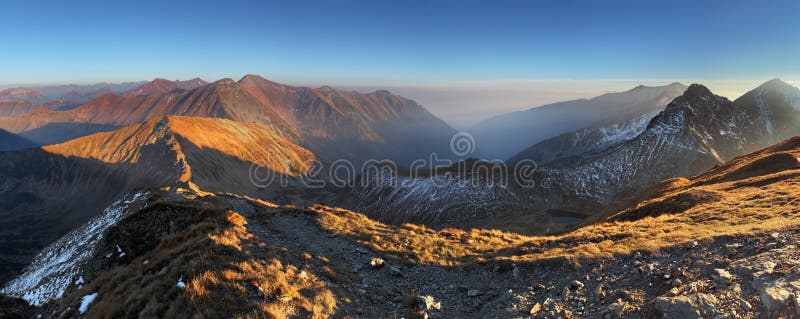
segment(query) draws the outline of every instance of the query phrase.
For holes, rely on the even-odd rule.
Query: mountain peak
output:
[[[237,82],[241,83],[246,82],[268,82],[270,81],[261,76],[254,74],[248,74],[244,76]]]
[[[687,89],[684,94],[685,97],[713,97],[714,95],[707,87],[700,84],[692,83]]]
[[[214,82],[215,85],[227,85],[236,84],[236,82],[230,78],[224,78]]]
[[[150,81],[149,84],[165,84],[172,83],[174,82],[163,78],[158,77],[160,78],[156,78]]]
[[[785,82],[778,78],[774,78],[759,86],[757,89],[766,90],[780,90],[782,91],[788,89],[796,89],[795,87]]]

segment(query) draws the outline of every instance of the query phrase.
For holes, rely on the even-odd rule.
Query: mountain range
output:
[[[800,236],[784,228],[798,226],[796,192],[800,167],[800,90],[775,78],[732,101],[699,84],[635,88],[590,99],[558,103],[489,119],[472,129],[481,158],[459,159],[449,144],[456,131],[414,101],[382,90],[369,93],[282,85],[252,74],[239,79],[171,81],[160,79],[93,97],[76,107],[55,107],[48,95],[12,89],[0,108],[0,219],[0,315],[10,308],[26,317],[248,317],[255,312],[277,317],[339,317],[389,313],[410,317],[517,317],[647,317],[655,314],[703,317],[734,305],[748,314],[782,315],[793,312],[790,298],[800,277],[790,265],[757,275],[763,260],[777,256],[800,266],[800,257],[786,243]],[[315,163],[329,169],[338,160],[349,160],[361,175],[347,187],[312,187],[305,178],[331,181],[335,172],[315,171]],[[406,166],[433,153],[459,160],[452,165],[415,170]],[[728,259],[698,263],[685,260],[715,254]],[[744,236],[748,245],[729,247],[728,238]],[[254,182],[254,172],[273,177],[274,183]],[[529,185],[512,179],[523,175]],[[491,158],[511,158],[506,164]]]
[[[581,217],[592,215],[596,209],[637,194],[664,179],[697,174],[741,155],[766,147],[791,136],[800,135],[800,90],[776,79],[767,82],[734,101],[715,95],[702,85],[693,84],[667,105],[665,109],[652,118],[640,134],[609,144],[592,142],[580,145],[574,151],[567,142],[562,148],[576,155],[553,165],[532,166],[533,187],[521,187],[514,182],[517,166],[512,165],[489,177],[471,174],[452,175],[450,183],[437,182],[436,177],[411,177],[389,171],[371,171],[366,183],[350,188],[337,204],[381,220],[406,222],[422,218],[432,224],[446,227],[476,220],[499,228],[510,227],[516,231],[520,225],[534,232],[557,231],[564,217]],[[527,159],[524,152],[514,157],[518,161]],[[525,211],[523,221],[518,220],[519,211]],[[531,148],[543,148],[541,143]]]
[[[640,86],[624,92],[608,93],[589,99],[583,99],[561,102],[496,116],[477,123],[466,131],[474,136],[477,147],[481,154],[491,159],[507,159],[539,142],[570,132],[586,129],[593,129],[606,132],[600,134],[617,135],[633,134],[642,127],[635,124],[645,122],[664,107],[670,101],[687,90],[685,85],[676,82],[665,86],[652,87]],[[615,142],[614,137],[610,135],[605,142],[600,136],[597,143],[606,144]],[[582,137],[588,133],[574,133]]]
[[[118,84],[112,83],[101,83],[85,85],[59,85],[24,87],[17,87],[0,90],[0,101],[22,101],[22,100],[39,103],[43,103],[60,100],[75,103],[81,103],[111,92],[121,93],[126,92],[139,87],[146,82],[127,82]]]
[[[338,91],[326,86],[318,89],[282,85],[254,75],[247,75],[238,82],[226,79],[207,84],[198,79],[185,82],[175,82],[157,79],[123,95],[113,93],[105,94],[74,109],[63,111],[40,110],[14,117],[0,118],[0,128],[43,145],[57,143],[95,132],[105,131],[167,115],[220,118],[257,123],[272,127],[283,136],[295,143],[311,149],[321,158],[350,160],[358,165],[368,159],[388,159],[407,164],[418,158],[427,158],[430,153],[449,154],[449,137],[456,131],[414,102],[386,91],[378,91],[366,94],[350,91]]]

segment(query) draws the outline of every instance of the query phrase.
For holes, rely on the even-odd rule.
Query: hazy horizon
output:
[[[522,79],[508,80],[448,82],[432,83],[388,83],[384,84],[326,83],[319,81],[301,81],[290,79],[276,79],[263,74],[258,74],[270,80],[290,85],[315,87],[330,86],[339,89],[366,92],[377,90],[387,90],[416,101],[435,115],[457,129],[465,129],[483,120],[506,113],[524,110],[562,101],[591,98],[607,93],[627,91],[639,85],[652,86],[661,86],[676,82],[686,85],[698,83],[706,86],[716,94],[733,100],[763,83],[775,77],[755,80],[727,80],[647,79],[572,80],[568,79],[552,80],[526,80]],[[188,80],[195,77],[173,79],[162,75],[143,80],[127,80],[119,82],[107,81],[90,82],[66,81],[62,83],[32,84],[0,84],[0,89],[19,87],[32,88],[46,86],[73,85],[87,85],[103,83],[144,82],[157,78],[165,78],[171,80]],[[800,80],[780,78],[793,86],[800,86]],[[221,79],[196,76],[206,81],[211,82]],[[237,80],[245,75],[221,77]]]

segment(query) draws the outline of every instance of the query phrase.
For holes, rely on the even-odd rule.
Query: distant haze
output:
[[[500,80],[424,83],[406,83],[392,82],[384,84],[360,84],[356,81],[344,81],[340,79],[322,80],[311,80],[288,77],[272,77],[268,74],[260,74],[271,80],[292,85],[318,87],[326,85],[340,89],[367,92],[385,89],[408,98],[415,100],[432,113],[457,129],[462,130],[482,120],[498,115],[562,101],[585,98],[591,98],[605,93],[626,91],[639,85],[658,86],[676,82],[685,84],[698,83],[705,85],[715,93],[731,99],[736,98],[769,79],[728,80],[666,79],[651,79],[635,80],[631,79],[591,80]],[[34,88],[46,84],[1,84],[0,89],[15,87],[27,87]],[[800,87],[800,80],[783,78],[785,82]],[[156,74],[149,78],[143,79],[131,79],[127,82],[145,81],[161,76]],[[46,85],[61,85],[73,82],[47,83]],[[219,78],[201,77],[207,81],[215,81]],[[238,80],[243,74],[228,76]],[[174,80],[187,80],[191,78],[174,79],[163,76]]]
[[[665,85],[676,81],[686,84],[699,83],[708,87],[715,93],[733,99],[737,98],[769,78],[748,80],[708,80],[674,79],[642,80],[531,80],[479,81],[406,85],[390,84],[385,86],[365,85],[344,85],[339,88],[361,91],[370,91],[378,89],[387,89],[393,92],[415,100],[430,111],[457,129],[464,129],[480,121],[496,115],[522,110],[551,103],[569,100],[594,97],[605,93],[626,91],[639,85],[654,86]],[[800,82],[789,79],[782,79],[790,84],[798,86]]]

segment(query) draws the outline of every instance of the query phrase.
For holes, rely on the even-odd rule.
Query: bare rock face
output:
[[[663,297],[657,298],[655,302],[656,309],[662,313],[665,318],[675,319],[688,318],[704,318],[712,316],[717,306],[718,300],[712,295],[700,293],[689,296]]]
[[[768,313],[773,314],[785,314],[789,313],[794,315],[798,315],[798,294],[800,291],[800,280],[793,281],[789,281],[782,279],[778,279],[770,282],[754,282],[754,286],[758,290],[760,298]]]

